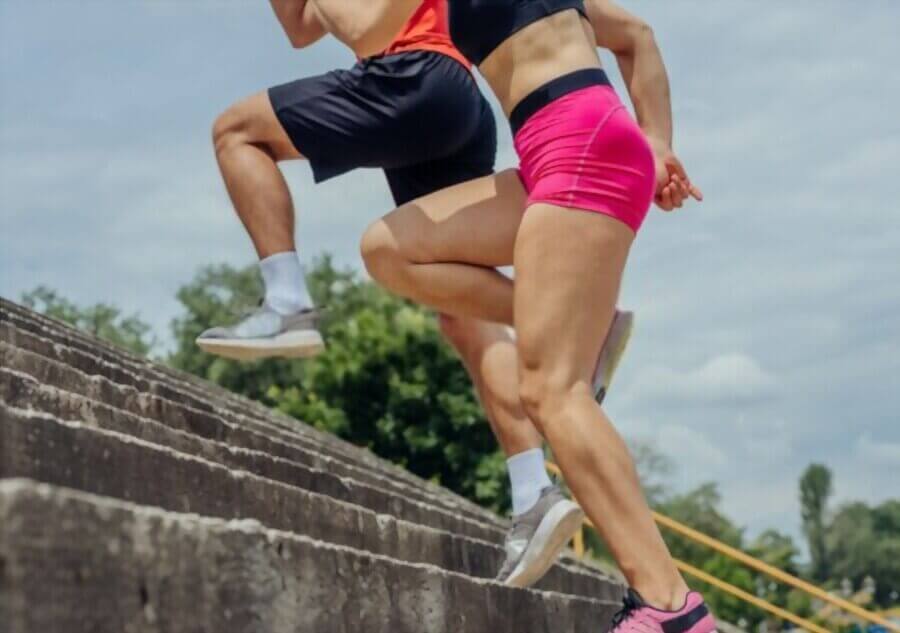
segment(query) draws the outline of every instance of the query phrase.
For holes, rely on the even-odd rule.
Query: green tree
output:
[[[889,500],[874,508],[860,502],[849,503],[839,509],[827,527],[825,539],[834,584],[845,578],[849,579],[855,588],[860,588],[865,578],[870,575],[875,581],[876,592],[873,600],[878,604],[885,607],[891,606],[891,592],[900,591],[900,500]]]
[[[802,475],[799,484],[802,523],[810,553],[811,561],[811,576],[820,583],[829,579],[829,571],[827,551],[825,540],[825,532],[827,505],[832,492],[832,473],[826,466],[819,464],[811,464]]]
[[[799,554],[798,548],[791,537],[770,528],[761,534],[746,548],[748,553],[766,563],[796,576],[800,575],[801,570],[797,558]],[[811,616],[811,600],[807,594],[798,590],[793,590],[787,585],[774,581],[763,575],[758,575],[756,579],[756,593],[768,601],[802,617]]]
[[[673,495],[656,507],[660,512],[707,535],[738,548],[743,546],[743,532],[721,510],[721,495],[716,484],[706,483],[686,493]],[[754,577],[745,567],[705,546],[669,531],[664,531],[664,536],[673,556],[703,570],[716,577],[751,593],[756,591]],[[718,617],[730,622],[736,622],[742,618],[753,625],[761,621],[764,616],[759,610],[749,606],[732,596],[699,581],[691,580],[690,585],[703,592],[711,608]]]
[[[58,319],[111,343],[127,349],[141,356],[147,356],[156,344],[156,339],[152,334],[151,327],[136,315],[123,316],[119,309],[104,303],[99,303],[88,306],[79,306],[61,296],[55,291],[44,286],[39,286],[22,296],[22,303],[29,308],[53,318]]]
[[[321,429],[329,431],[495,510],[505,511],[509,505],[504,458],[493,437],[464,368],[442,338],[433,315],[419,307],[396,298],[350,271],[336,269],[328,256],[315,260],[308,275],[309,288],[317,304],[325,307],[322,328],[327,347],[322,355],[302,362],[279,360],[250,363],[239,363],[209,356],[198,349],[193,341],[204,328],[232,320],[236,314],[253,308],[262,288],[255,267],[239,270],[224,266],[207,268],[177,294],[186,312],[172,323],[177,346],[169,361],[176,366],[267,404]]]
[[[629,442],[629,448],[632,454],[641,482],[644,493],[650,505],[655,506],[663,502],[671,493],[670,481],[675,471],[674,461],[667,455],[661,452],[653,441],[645,440],[634,440]]]

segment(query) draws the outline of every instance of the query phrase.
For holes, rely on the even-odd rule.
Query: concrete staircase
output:
[[[598,570],[568,559],[553,568],[535,590],[512,590],[490,580],[501,562],[505,521],[474,504],[347,443],[196,378],[132,355],[0,298],[0,630],[10,633],[163,632],[478,632],[605,632],[623,588]]]

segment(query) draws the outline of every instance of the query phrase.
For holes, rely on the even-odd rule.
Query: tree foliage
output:
[[[875,582],[875,603],[886,606],[890,604],[892,591],[900,591],[900,500],[890,500],[874,507],[858,502],[846,504],[839,509],[827,526],[825,541],[833,578],[838,580],[849,579],[855,588],[861,587],[866,577],[871,577]]]
[[[147,356],[153,348],[156,341],[151,332],[151,327],[136,315],[124,316],[118,308],[102,303],[86,306],[80,306],[61,296],[55,291],[44,286],[40,286],[22,296],[22,303],[29,308],[67,323],[111,343],[127,349],[138,355]]]
[[[819,581],[825,581],[829,576],[828,562],[825,539],[825,528],[827,504],[832,492],[832,481],[831,472],[824,466],[820,464],[811,464],[802,475],[800,481],[800,499],[802,523],[809,547],[812,564],[811,571],[813,578]]]

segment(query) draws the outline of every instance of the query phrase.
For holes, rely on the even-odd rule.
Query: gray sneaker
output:
[[[579,506],[565,497],[557,486],[544,488],[540,498],[533,508],[513,519],[513,525],[508,533],[505,541],[506,559],[497,577],[498,581],[510,586],[519,587],[528,587],[539,581],[557,560],[558,555],[581,526],[585,514]]]
[[[594,376],[593,386],[596,400],[599,404],[603,403],[615,372],[624,353],[633,330],[634,320],[634,313],[629,311],[617,311],[600,354]]]
[[[199,347],[209,353],[228,358],[243,360],[250,360],[274,357],[285,357],[292,358],[313,356],[324,350],[323,338],[317,328],[319,313],[315,308],[304,310],[296,314],[284,316],[264,303],[256,310],[232,326],[211,328],[202,333],[196,341]]]

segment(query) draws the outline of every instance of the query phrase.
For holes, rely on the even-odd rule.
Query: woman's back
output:
[[[472,61],[476,63],[508,115],[519,101],[535,89],[558,77],[580,69],[601,67],[592,28],[586,19],[582,3],[568,0],[536,3],[525,0],[507,0],[496,3],[504,5],[507,11],[520,11],[519,19],[512,18],[501,24],[491,20],[491,11],[479,8],[494,3],[475,0],[450,0],[451,33],[456,43],[465,54],[476,57]],[[511,28],[515,31],[496,45],[498,33],[489,29],[499,30],[501,35]],[[534,7],[539,5],[544,13],[535,13]],[[480,15],[485,18],[482,24],[478,20]],[[523,18],[521,11],[529,14]],[[486,58],[478,59],[485,52]]]

